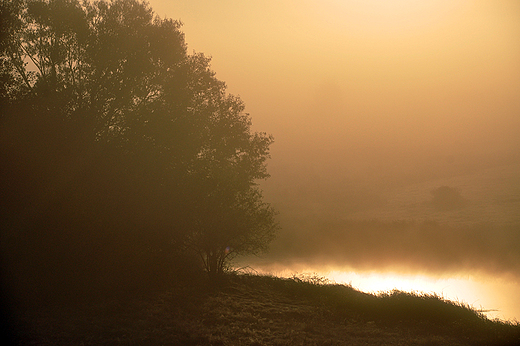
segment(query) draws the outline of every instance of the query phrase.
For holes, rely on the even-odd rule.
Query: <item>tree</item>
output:
[[[467,204],[467,200],[462,197],[458,189],[447,186],[441,186],[431,191],[432,198],[431,202],[434,208],[440,211],[447,211],[459,209],[463,208]]]
[[[215,108],[213,112],[221,115],[213,118],[202,150],[198,153],[193,176],[200,184],[196,195],[193,228],[188,241],[188,247],[196,252],[201,258],[210,278],[215,278],[222,274],[228,262],[240,254],[255,254],[266,249],[278,227],[274,219],[275,213],[269,204],[263,202],[262,194],[255,182],[259,179],[265,179],[269,176],[266,170],[265,161],[269,156],[269,147],[273,140],[271,136],[261,133],[251,134],[251,121],[249,115],[244,113],[244,105],[239,99],[219,93],[214,100]]]
[[[97,275],[107,269],[107,263],[122,263],[116,270],[132,270],[148,256],[176,252],[189,248],[203,255],[205,267],[211,273],[221,272],[225,262],[235,255],[256,252],[266,247],[276,228],[272,208],[262,200],[256,181],[268,177],[265,165],[273,139],[268,134],[251,132],[251,120],[239,98],[227,93],[225,83],[218,80],[210,67],[210,59],[199,53],[188,54],[180,22],[157,17],[146,3],[135,0],[80,2],[76,0],[0,0],[0,11],[5,19],[0,27],[1,79],[6,82],[1,89],[0,158],[3,162],[1,188],[6,194],[2,201],[2,228],[6,230],[3,244],[10,261],[27,267],[37,262],[48,269],[29,269],[28,277],[45,277],[58,267],[71,273],[91,272]],[[223,245],[230,250],[213,265],[213,253],[222,253]]]
[[[255,182],[256,179],[268,177],[263,162],[268,154],[268,147],[272,140],[270,137],[257,134],[253,136],[243,136],[249,132],[249,122],[244,121],[236,121],[234,128],[238,133],[231,137],[238,142],[219,143],[215,138],[200,156],[198,172],[201,176],[195,176],[200,185],[196,193],[194,202],[196,218],[193,223],[194,228],[190,235],[188,244],[201,258],[210,277],[214,278],[223,272],[228,261],[241,254],[255,254],[264,250],[272,239],[277,228],[274,218],[275,213],[269,204],[263,202],[262,194]],[[236,115],[241,114],[237,109]]]
[[[204,203],[200,205],[202,216],[198,218],[191,236],[189,245],[199,255],[210,278],[215,279],[223,273],[229,261],[239,255],[248,254],[256,254],[267,249],[267,245],[273,239],[277,226],[274,218],[275,212],[268,204],[263,202],[261,192],[255,187],[242,192],[237,191],[233,192],[213,191],[212,195],[207,197]]]

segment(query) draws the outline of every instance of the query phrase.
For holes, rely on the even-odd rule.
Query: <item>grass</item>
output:
[[[19,333],[18,344],[23,345],[398,345],[510,345],[520,344],[520,324],[488,319],[482,314],[465,305],[445,300],[435,295],[413,294],[395,291],[377,295],[364,293],[345,285],[331,284],[318,277],[297,277],[286,279],[267,276],[229,274],[217,285],[210,285],[207,281],[185,282],[160,291],[135,293],[74,304],[56,303],[20,312],[15,325]]]

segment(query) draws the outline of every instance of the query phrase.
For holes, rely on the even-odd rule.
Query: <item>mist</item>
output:
[[[427,2],[401,1],[390,4],[376,1],[272,2],[245,5],[227,1],[214,5],[204,2],[192,5],[155,1],[156,12],[177,15],[183,23],[190,49],[203,51],[212,56],[212,66],[231,92],[243,98],[258,130],[271,132],[275,138],[268,169],[272,177],[262,184],[267,198],[278,208],[283,229],[269,258],[284,261],[303,260],[311,263],[344,264],[360,268],[406,267],[433,272],[479,270],[518,273],[518,238],[515,233],[520,207],[518,203],[520,129],[520,42],[519,5],[514,0],[493,4],[488,2],[442,1]],[[427,204],[431,199],[431,190],[443,185],[459,188],[471,203],[459,210],[434,213]],[[413,211],[402,213],[396,201],[415,188],[406,202]],[[355,222],[350,219],[412,222],[399,227],[384,223]],[[486,187],[493,191],[482,192],[483,183],[499,185]],[[440,223],[434,226],[421,223],[429,221]]]
[[[271,133],[275,139],[268,164],[269,180],[259,182],[267,201],[277,209],[281,230],[266,256],[245,259],[244,264],[268,270],[306,268],[322,268],[364,271],[421,273],[437,277],[472,274],[506,278],[513,282],[520,282],[520,239],[517,232],[520,227],[520,115],[520,21],[520,5],[515,1],[392,1],[265,1],[258,3],[194,1],[190,2],[152,0],[151,4],[158,15],[180,19],[189,49],[212,57],[212,67],[219,79],[225,81],[229,92],[241,97],[252,117],[254,130]],[[432,192],[444,186],[455,191],[464,203],[454,207],[436,208]]]
[[[269,0],[260,2],[151,0],[147,3],[121,1],[106,3],[47,2],[2,4],[7,20],[2,30],[3,68],[1,148],[4,198],[2,212],[2,283],[7,293],[0,301],[15,313],[63,302],[68,309],[102,299],[149,295],[165,301],[155,293],[167,289],[200,292],[220,286],[228,272],[285,275],[306,286],[315,279],[319,284],[338,280],[364,292],[398,289],[431,293],[434,300],[452,299],[480,314],[498,310],[496,317],[507,320],[520,318],[520,141],[520,3],[515,0],[496,2],[483,1]],[[54,49],[62,55],[54,62]],[[240,280],[248,275],[228,275]]]

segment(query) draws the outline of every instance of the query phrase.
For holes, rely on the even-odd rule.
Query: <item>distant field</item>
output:
[[[282,228],[269,253],[260,258],[247,258],[240,264],[250,266],[263,272],[316,272],[325,273],[329,271],[384,274],[393,271],[403,271],[407,274],[432,275],[432,279],[450,279],[465,276],[470,291],[456,291],[450,298],[483,304],[487,308],[497,308],[505,318],[517,318],[520,311],[520,303],[514,290],[520,285],[518,268],[520,235],[520,163],[476,169],[448,177],[423,180],[419,182],[379,187],[348,195],[349,191],[334,183],[317,185],[313,189],[303,190],[300,199],[291,185],[286,189],[283,198],[278,199],[279,218]],[[432,191],[442,186],[446,186],[458,190],[466,202],[462,207],[449,210],[440,210],[432,204]],[[429,292],[435,288],[423,285],[419,289]]]
[[[499,224],[520,224],[520,164],[515,164],[490,168],[463,175],[448,178],[432,180],[413,184],[385,192],[382,198],[385,202],[382,206],[349,214],[347,218],[354,219],[407,220],[411,219],[418,220],[432,220],[458,224],[487,222]],[[458,189],[463,197],[468,201],[468,205],[458,210],[438,211],[429,204],[432,198],[431,191],[441,186],[447,186]]]
[[[516,245],[520,239],[516,228],[520,223],[520,164],[483,169],[462,175],[410,184],[378,191],[381,203],[367,204],[354,210],[346,202],[348,197],[333,203],[325,204],[326,199],[302,197],[296,205],[279,203],[281,231],[271,247],[272,251],[264,257],[267,262],[289,263],[301,262],[314,265],[355,265],[366,270],[386,269],[385,264],[409,265],[437,271],[450,267],[451,271],[480,268],[496,273],[497,269],[517,273],[517,267],[510,262],[518,257]],[[459,192],[465,202],[459,207],[445,210],[437,208],[432,203],[432,191],[442,186],[447,186]]]

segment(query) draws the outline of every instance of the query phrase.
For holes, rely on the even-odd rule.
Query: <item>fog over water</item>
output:
[[[434,292],[488,309],[500,309],[500,317],[520,319],[520,302],[516,293],[520,290],[520,39],[520,1],[380,1],[374,0],[276,1],[246,2],[235,0],[151,1],[156,14],[182,20],[188,48],[212,56],[212,65],[219,78],[227,83],[229,92],[241,96],[257,130],[273,134],[275,138],[268,167],[272,178],[261,183],[267,200],[277,208],[282,229],[269,254],[259,258],[243,260],[245,265],[271,273],[318,272],[367,291],[396,288]]]

